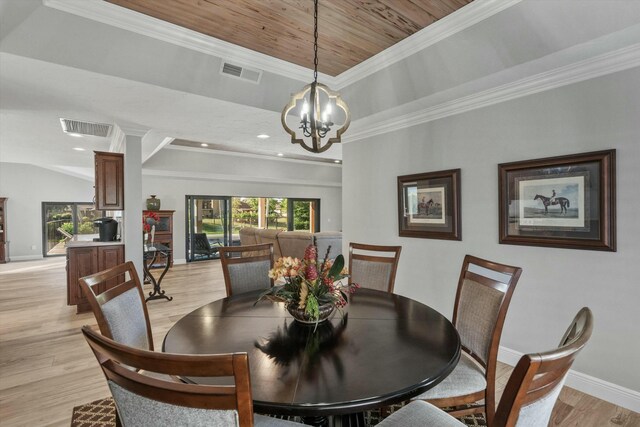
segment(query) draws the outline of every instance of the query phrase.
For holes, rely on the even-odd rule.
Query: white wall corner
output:
[[[574,370],[569,371],[565,385],[587,394],[625,408],[635,412],[640,412],[640,392],[629,389],[603,380]],[[511,366],[515,366],[523,354],[514,350],[500,346],[498,356],[499,361]]]
[[[183,258],[179,259],[174,258],[173,264],[176,265],[181,265],[186,264],[186,259]],[[175,253],[174,254],[175,256]]]

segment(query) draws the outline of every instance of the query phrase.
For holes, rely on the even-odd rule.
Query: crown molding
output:
[[[311,69],[279,59],[209,36],[101,0],[43,0],[44,5],[55,9],[160,40],[203,53],[215,56],[238,65],[255,68],[304,82],[309,81],[312,75]],[[335,77],[319,72],[319,80],[332,87],[339,89],[356,82],[446,38],[523,1],[521,0],[476,0],[470,3],[372,57]]]
[[[417,104],[424,101],[419,100],[372,115],[354,122],[348,136],[343,137],[343,144],[406,128],[477,109],[512,100],[545,91],[640,66],[640,43],[622,48],[527,77],[523,78],[485,90],[427,107],[419,108]],[[403,113],[413,105],[410,113]]]
[[[412,55],[434,44],[521,2],[523,0],[476,0],[435,22],[370,58],[353,67],[334,78],[334,86],[339,90]]]
[[[232,182],[280,184],[290,186],[310,186],[321,187],[342,188],[342,182],[331,182],[300,179],[291,179],[267,178],[262,176],[236,175],[209,173],[178,171],[157,170],[143,169],[142,176],[153,176],[172,179],[176,179]]]
[[[286,154],[282,157],[269,154],[229,151],[222,149],[203,148],[183,146],[184,145],[168,145],[165,149],[174,150],[179,150],[191,152],[197,152],[205,154],[213,154],[234,157],[252,158],[262,160],[268,160],[272,161],[296,163],[303,164],[336,168],[341,168],[343,163],[338,163],[300,159],[290,158]]]
[[[160,40],[203,53],[215,56],[238,65],[262,70],[304,82],[311,79],[313,74],[310,69],[223,41],[165,21],[100,0],[43,0],[44,5],[55,9]],[[320,79],[333,83],[334,78],[319,72]]]

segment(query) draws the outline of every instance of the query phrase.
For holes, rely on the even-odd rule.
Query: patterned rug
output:
[[[80,406],[74,407],[71,423],[71,427],[115,427],[115,420],[116,412],[114,403],[111,397],[106,399],[97,400]],[[377,425],[383,418],[379,410],[375,409],[370,411],[365,412],[365,421],[366,427]],[[486,422],[483,415],[475,416],[466,416],[461,419],[467,426],[474,427],[486,427]],[[390,408],[392,412],[400,408],[403,405],[394,405]],[[300,421],[295,417],[290,417],[294,421]]]

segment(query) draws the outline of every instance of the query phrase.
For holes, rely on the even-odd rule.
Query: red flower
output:
[[[317,255],[317,250],[316,246],[312,245],[309,245],[305,250],[304,259],[308,261],[315,262]]]
[[[317,269],[315,264],[309,264],[306,269],[305,274],[305,278],[310,281],[316,280],[318,278],[318,274]]]

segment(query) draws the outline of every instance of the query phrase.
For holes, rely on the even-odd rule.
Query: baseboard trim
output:
[[[640,392],[629,389],[606,381],[571,369],[568,374],[567,379],[565,384],[570,387],[614,404],[636,412],[640,412]],[[497,357],[499,361],[511,366],[515,366],[523,353],[501,346]]]
[[[24,255],[22,256],[11,256],[9,260],[9,262],[20,261],[39,260],[45,258],[41,255]]]
[[[175,265],[179,265],[186,264],[186,259],[178,259],[174,258],[173,263]]]

